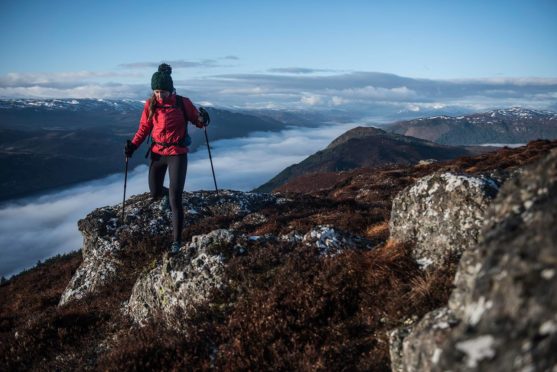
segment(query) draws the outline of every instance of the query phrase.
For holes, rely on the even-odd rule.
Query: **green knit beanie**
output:
[[[171,76],[172,69],[170,65],[164,63],[158,66],[158,71],[153,74],[151,81],[151,86],[152,90],[162,90],[166,91],[173,92],[174,88],[173,83]]]

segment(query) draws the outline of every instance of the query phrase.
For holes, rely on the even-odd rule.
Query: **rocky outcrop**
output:
[[[220,290],[224,287],[223,277],[224,263],[226,251],[233,249],[234,234],[228,230],[222,229],[213,231],[206,235],[194,236],[191,242],[182,248],[179,253],[170,257],[164,257],[161,264],[143,275],[138,279],[134,287],[127,307],[127,311],[135,321],[141,324],[160,315],[166,323],[175,329],[180,330],[184,320],[190,318],[195,312],[195,307],[207,301],[214,290]]]
[[[223,276],[227,262],[232,256],[244,254],[255,245],[276,244],[302,244],[314,248],[317,255],[325,257],[334,256],[347,249],[373,249],[371,242],[359,236],[342,231],[330,225],[318,225],[305,232],[292,231],[279,237],[272,234],[257,235],[242,233],[242,229],[251,230],[267,222],[267,217],[261,212],[263,208],[283,203],[287,200],[267,194],[246,193],[231,191],[221,191],[218,196],[210,192],[184,193],[184,208],[187,225],[193,225],[208,217],[230,217],[228,228],[214,230],[204,234],[194,236],[183,246],[178,254],[170,256],[162,252],[144,267],[133,287],[131,295],[125,307],[126,312],[135,321],[142,324],[157,317],[176,330],[183,330],[184,320],[192,318],[198,306],[211,301],[212,295],[226,289],[227,282]],[[170,212],[161,207],[160,202],[152,202],[148,194],[131,197],[127,202],[127,211],[125,223],[117,218],[121,211],[120,206],[105,207],[96,210],[78,223],[84,236],[83,262],[62,295],[60,305],[83,297],[118,279],[125,261],[141,242],[170,232]]]
[[[132,250],[134,247],[122,245],[124,234],[132,237],[141,235],[154,236],[169,232],[170,221],[167,214],[163,212],[159,202],[152,203],[149,195],[145,194],[129,199],[125,223],[121,219],[121,206],[113,206],[96,209],[85,218],[78,222],[79,229],[83,236],[84,241],[82,249],[83,262],[74,275],[61,297],[59,305],[63,305],[72,300],[80,299],[89,293],[94,292],[118,276],[122,264],[121,257],[125,250]]]
[[[501,371],[534,371],[557,370],[557,275],[557,150],[538,163],[523,170],[515,177],[507,181],[488,210],[479,237],[479,244],[470,246],[463,254],[455,280],[455,287],[447,307],[433,311],[411,327],[396,330],[391,335],[391,350],[392,368],[397,371],[448,370],[457,371],[478,370]]]
[[[484,219],[484,215],[490,203],[497,193],[498,189],[498,184],[490,178],[446,173],[437,173],[421,178],[412,186],[407,188],[397,195],[393,201],[390,223],[391,238],[400,241],[416,242],[413,254],[418,263],[425,268],[431,265],[438,267],[443,264],[443,260],[450,254],[455,254],[459,255],[477,242],[479,231]]]
[[[370,243],[362,238],[338,231],[329,226],[318,226],[303,235],[294,231],[278,238],[272,235],[258,236],[249,236],[237,234],[233,230],[219,229],[204,235],[194,236],[189,244],[182,247],[179,253],[171,257],[165,256],[159,265],[139,278],[134,287],[127,308],[128,314],[139,324],[160,316],[166,324],[177,330],[183,330],[184,321],[195,315],[197,305],[210,302],[214,294],[225,289],[224,268],[229,258],[235,255],[242,255],[256,242],[282,241],[295,244],[300,243],[314,247],[320,256],[333,256],[347,249],[371,249]]]
[[[126,203],[126,211],[125,222],[121,218],[121,205],[105,207],[95,210],[77,224],[84,237],[84,244],[82,249],[83,261],[62,295],[60,306],[72,300],[79,299],[118,278],[123,256],[138,248],[133,245],[140,241],[170,233],[170,212],[161,207],[160,202],[153,202],[148,194],[131,197]],[[241,219],[266,206],[282,202],[277,198],[268,194],[245,193],[236,191],[221,190],[218,195],[210,192],[201,191],[190,193],[184,193],[183,203],[186,223],[191,225],[203,218],[213,216],[237,218]]]

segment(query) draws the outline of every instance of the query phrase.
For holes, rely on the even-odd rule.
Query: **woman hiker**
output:
[[[187,133],[187,123],[190,122],[199,128],[203,128],[209,121],[205,111],[199,112],[188,98],[176,95],[171,76],[172,68],[167,64],[161,64],[156,72],[152,75],[151,84],[153,95],[146,101],[140,121],[138,130],[132,140],[128,140],[125,146],[125,157],[131,157],[133,153],[151,133],[152,141],[150,150],[151,156],[149,168],[149,186],[152,198],[156,200],[163,199],[161,205],[167,209],[169,201],[172,215],[173,242],[170,249],[172,253],[178,252],[181,244],[181,236],[184,220],[182,201],[182,194],[184,189],[187,166],[187,154],[191,139]],[[167,169],[169,174],[169,191],[162,187]]]

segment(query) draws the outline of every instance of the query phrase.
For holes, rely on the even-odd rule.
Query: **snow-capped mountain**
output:
[[[104,111],[126,111],[135,110],[143,106],[144,101],[123,99],[119,100],[97,99],[5,99],[0,101],[0,110],[4,110],[17,109],[22,110],[26,109],[45,110],[65,110],[76,111],[80,110],[91,111],[95,110]]]
[[[531,140],[540,139],[552,139],[557,138],[557,113],[549,111],[535,110],[517,107],[502,109],[462,116],[438,116],[422,118],[406,121],[398,122],[388,126],[389,130],[396,133],[420,138],[444,144],[457,145],[465,145],[491,143],[525,143]]]

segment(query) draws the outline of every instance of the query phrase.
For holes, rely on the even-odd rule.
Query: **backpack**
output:
[[[153,145],[159,145],[163,147],[177,146],[178,147],[186,147],[191,145],[192,140],[188,133],[187,122],[188,124],[188,119],[186,111],[183,100],[183,97],[176,94],[176,103],[169,108],[174,108],[178,107],[182,113],[184,118],[185,132],[185,137],[181,139],[175,143],[157,142],[153,140],[150,133],[148,141],[151,140],[151,144],[148,149],[144,157],[147,158],[152,149]],[[154,106],[155,111],[157,108],[161,108],[164,106],[159,106],[158,104]]]

